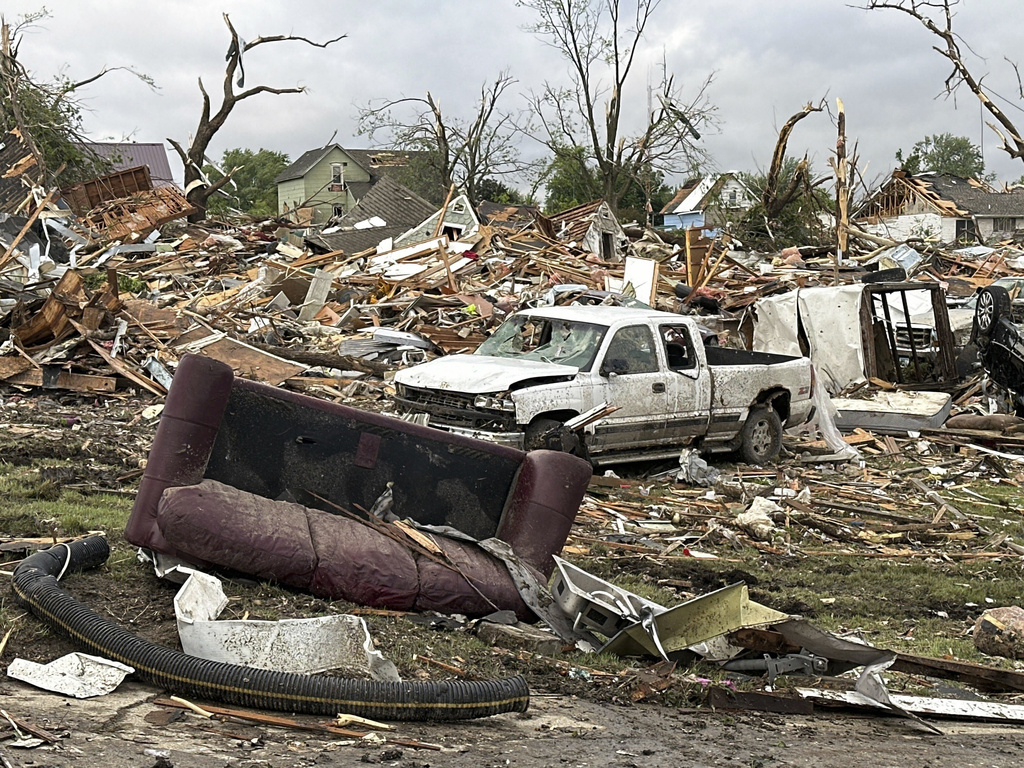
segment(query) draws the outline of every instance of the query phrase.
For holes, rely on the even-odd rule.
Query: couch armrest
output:
[[[177,554],[164,539],[157,524],[157,509],[160,498],[165,488],[197,484],[202,480],[228,400],[234,376],[230,367],[223,363],[196,355],[186,355],[179,364],[164,407],[133,509],[125,530],[125,537],[130,543],[173,555]]]
[[[567,453],[545,450],[536,450],[528,453],[513,484],[506,507],[498,526],[496,537],[508,543],[520,558],[548,577],[554,568],[552,556],[560,551],[566,540],[592,475],[592,466],[584,460]]]

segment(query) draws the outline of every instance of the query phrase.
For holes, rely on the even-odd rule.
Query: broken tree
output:
[[[323,49],[345,37],[341,35],[321,43],[300,36],[284,35],[261,36],[249,42],[242,41],[226,13],[223,17],[232,38],[227,53],[221,105],[215,113],[211,114],[211,100],[200,77],[198,83],[203,99],[203,106],[198,125],[187,150],[177,141],[167,138],[184,164],[184,182],[188,200],[202,211],[189,217],[192,222],[201,219],[209,197],[229,182],[235,170],[226,170],[225,175],[215,182],[209,183],[202,170],[206,162],[206,151],[217,132],[222,128],[228,117],[238,102],[261,93],[283,94],[304,93],[304,87],[277,88],[261,85],[236,92],[235,87],[243,88],[245,78],[243,57],[245,53],[262,44],[289,41],[300,41]]]

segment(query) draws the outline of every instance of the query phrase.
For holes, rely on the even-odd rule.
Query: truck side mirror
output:
[[[629,368],[628,363],[624,358],[611,358],[604,361],[600,369],[600,376],[609,377],[613,375],[620,375],[628,373]]]

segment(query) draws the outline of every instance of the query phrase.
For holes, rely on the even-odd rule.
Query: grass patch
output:
[[[54,463],[33,462],[24,466],[0,465],[0,535],[16,538],[34,538],[78,536],[93,530],[105,531],[111,543],[122,541],[121,535],[128,518],[133,501],[132,497],[109,494],[85,494],[77,490],[63,489],[59,483],[45,476]],[[138,577],[133,553],[122,552],[108,562],[109,574],[120,580]],[[22,558],[20,553],[12,553],[3,559],[8,561]]]

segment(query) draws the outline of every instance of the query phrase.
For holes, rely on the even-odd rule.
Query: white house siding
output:
[[[876,224],[864,224],[860,227],[870,234],[888,238],[899,242],[912,238],[937,238],[943,242],[949,242],[955,238],[955,219],[938,215],[934,213],[920,213],[884,219]]]

